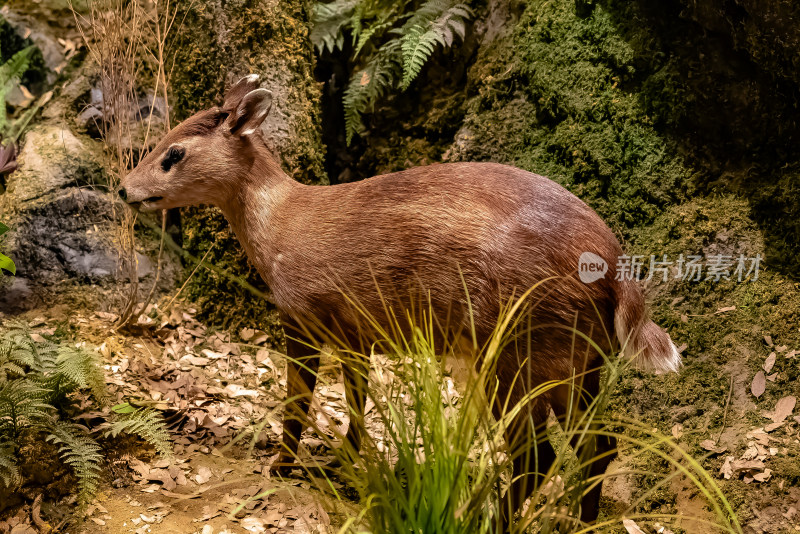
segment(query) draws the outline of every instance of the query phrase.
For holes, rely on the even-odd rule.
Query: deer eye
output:
[[[162,169],[167,173],[171,168],[171,167],[182,160],[185,154],[185,148],[180,146],[171,146],[168,150],[166,155],[161,164]]]

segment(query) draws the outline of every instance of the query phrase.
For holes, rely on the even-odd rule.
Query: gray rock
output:
[[[90,247],[90,250],[83,250],[71,248],[70,246],[62,243],[56,245],[62,256],[66,268],[76,274],[91,277],[103,277],[110,276],[118,271],[120,266],[116,257],[112,255],[112,251],[108,250],[97,243],[92,243],[88,242],[83,242]]]
[[[79,160],[86,160],[87,148],[70,130],[53,125],[42,125],[28,132],[23,145],[18,156],[19,170],[11,175],[8,180],[8,188],[18,202],[29,201],[63,188],[75,181],[75,170],[80,164]]]
[[[136,251],[137,265],[137,275],[139,279],[145,278],[154,272],[154,266],[152,261],[146,256]]]
[[[10,313],[17,313],[34,307],[37,303],[29,281],[21,276],[11,277],[11,280],[3,280],[0,284],[0,311]]]

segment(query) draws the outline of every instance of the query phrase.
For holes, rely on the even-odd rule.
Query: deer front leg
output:
[[[308,422],[308,412],[316,382],[319,365],[319,352],[298,339],[291,337],[298,335],[297,331],[291,324],[283,323],[287,338],[287,394],[283,425],[282,448],[278,459],[273,465],[272,469],[281,473],[287,473],[294,466],[301,434]]]
[[[346,437],[346,441],[353,448],[353,452],[357,454],[361,447],[362,439],[365,433],[364,418],[365,405],[367,393],[370,364],[368,357],[358,356],[349,357],[342,363],[346,396],[350,419],[348,431]]]

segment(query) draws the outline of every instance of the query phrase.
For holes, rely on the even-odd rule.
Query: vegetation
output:
[[[560,382],[544,382],[513,406],[499,396],[495,361],[513,340],[512,336],[527,295],[510,307],[481,353],[479,373],[456,390],[453,381],[441,370],[447,348],[434,345],[436,326],[433,319],[409,320],[409,327],[402,330],[396,322],[392,332],[411,331],[408,337],[383,331],[373,347],[381,354],[339,354],[341,365],[350,365],[353,359],[370,358],[376,367],[367,402],[373,404],[380,432],[366,436],[360,452],[354,452],[333,421],[319,414],[311,425],[335,453],[339,467],[333,476],[325,476],[326,468],[315,461],[299,457],[300,464],[323,491],[347,512],[343,531],[402,533],[413,532],[472,533],[503,532],[501,516],[515,517],[509,532],[598,532],[618,526],[625,517],[643,524],[662,523],[672,527],[679,514],[645,507],[663,485],[685,479],[712,513],[697,520],[718,532],[739,533],[743,532],[730,506],[711,475],[673,440],[628,416],[607,414],[606,409],[628,364],[621,359],[605,356],[601,393],[582,411],[576,409],[559,422],[552,416],[550,426],[521,447],[549,439],[556,451],[556,460],[532,494],[529,505],[516,517],[501,497],[509,484],[512,458],[526,451],[507,449],[504,442],[505,431],[514,417],[555,387],[564,387],[580,398],[582,374]],[[575,518],[583,492],[605,480],[628,476],[647,478],[630,508],[607,511],[596,525],[585,525]],[[617,439],[629,462],[640,467],[610,472],[586,479],[586,469],[602,457],[577,457],[577,448],[609,436]],[[352,512],[337,482],[343,482],[357,492],[362,508]],[[490,415],[488,407],[497,402],[505,407],[497,420]]]
[[[307,184],[347,181],[439,161],[499,161],[552,177],[600,212],[631,254],[742,254],[765,258],[759,280],[690,283],[677,280],[646,285],[654,319],[684,348],[681,374],[653,377],[608,361],[605,390],[587,417],[553,423],[547,433],[558,449],[558,462],[517,522],[520,531],[588,531],[570,518],[584,485],[572,441],[607,434],[619,439],[622,470],[603,476],[612,498],[604,500],[598,531],[623,532],[622,515],[656,532],[666,523],[676,534],[707,531],[714,522],[727,531],[783,532],[796,528],[797,412],[756,440],[779,401],[800,395],[800,371],[793,349],[800,349],[800,201],[800,98],[798,4],[791,0],[690,1],[546,0],[495,2],[440,0],[228,1],[224,2],[88,0],[77,15],[97,71],[61,72],[61,94],[45,118],[59,116],[59,127],[71,130],[92,89],[100,88],[109,107],[138,108],[143,93],[152,90],[169,103],[165,128],[221,100],[225,87],[243,74],[258,73],[275,95],[276,108],[264,130],[288,175]],[[341,466],[331,471],[301,447],[301,460],[348,530],[377,532],[495,532],[510,469],[502,442],[504,420],[487,418],[476,394],[453,393],[426,324],[420,323],[408,339],[384,339],[385,352],[338,356],[376,359],[382,377],[370,393],[374,433],[359,457],[345,447],[333,448]],[[263,399],[265,388],[282,388],[276,311],[261,297],[268,292],[217,209],[201,207],[159,222],[137,218],[157,234],[174,222],[168,245],[188,260],[177,293],[198,307],[208,329],[187,315],[154,312],[147,304],[163,290],[155,284],[143,304],[135,286],[123,314],[136,337],[112,334],[138,357],[144,355],[140,336],[163,342],[165,355],[146,354],[154,366],[175,355],[162,386],[182,417],[190,394],[188,367],[218,372],[202,392],[205,405],[180,423],[198,429],[189,441],[195,450],[236,454],[235,442],[223,448],[228,429],[248,419],[275,445],[280,431],[277,401]],[[108,406],[98,354],[48,335],[44,340],[9,322],[0,336],[0,496],[39,484],[28,472],[31,457],[45,449],[74,484],[83,505],[99,490],[110,446],[122,435],[136,435],[164,456],[172,447],[158,411],[125,403]],[[0,36],[0,93],[20,82],[32,88],[43,81],[42,54],[5,21]],[[124,134],[130,116],[105,131],[109,190],[145,154],[159,133],[151,130],[134,146]],[[115,311],[105,290],[118,284],[110,279],[51,290],[70,309]],[[46,99],[18,113],[0,112],[0,132],[6,142],[16,140]],[[121,211],[118,244],[133,261],[143,249],[131,211]],[[314,435],[303,438],[307,450],[322,438],[325,454],[342,441],[340,419],[322,425],[318,417]],[[756,454],[768,470],[723,475],[726,464]],[[38,197],[30,220],[6,220],[15,230],[61,211]],[[11,9],[46,9],[65,0],[12,1]],[[245,407],[234,416],[207,408],[222,398]],[[10,144],[0,152],[0,176],[15,166]],[[490,373],[486,367],[467,391],[484,391]],[[14,262],[0,254],[0,275],[14,272]],[[26,492],[17,511],[28,513],[36,496]],[[766,373],[766,389],[756,396],[750,385]],[[189,483],[209,478],[184,465]],[[249,449],[268,463],[269,453],[257,451],[257,434]],[[700,523],[677,521],[693,510]],[[129,281],[139,280],[131,260]],[[620,485],[633,495],[617,496]]]
[[[764,424],[753,411],[767,411],[781,396],[798,394],[792,360],[780,365],[780,379],[756,400],[748,388],[770,351],[764,343],[765,334],[792,348],[800,343],[796,327],[800,298],[797,282],[798,206],[797,102],[799,89],[788,66],[796,56],[795,28],[766,23],[761,9],[748,2],[738,4],[744,11],[737,14],[718,1],[706,12],[690,2],[576,2],[564,0],[519,3],[517,17],[472,54],[446,56],[448,68],[464,74],[454,79],[440,75],[445,64],[433,63],[421,73],[424,91],[410,91],[375,109],[369,136],[350,159],[355,176],[368,176],[438,161],[500,161],[556,179],[597,210],[621,238],[628,254],[743,254],[764,257],[764,269],[757,282],[647,284],[655,321],[669,331],[678,345],[686,344],[684,369],[679,376],[648,376],[633,372],[624,373],[611,403],[612,414],[632,414],[666,433],[679,423],[686,430],[683,439],[695,454],[707,454],[700,441],[721,436],[731,456],[745,453],[747,431]],[[793,468],[758,488],[736,477],[719,483],[743,523],[756,520],[752,505],[755,491],[780,502]],[[644,506],[670,513],[680,510],[680,490],[663,485]],[[770,3],[787,21],[796,5],[778,0]],[[709,472],[718,472],[726,458],[713,455],[702,463]],[[486,9],[475,14],[481,21],[493,14]],[[636,485],[649,486],[657,479],[645,477]]]
[[[466,31],[466,21],[472,17],[472,11],[467,4],[448,0],[428,0],[420,4],[408,0],[401,2],[366,0],[338,0],[330,3],[316,2],[311,39],[320,53],[344,51],[346,38],[350,41],[346,49],[351,54],[354,67],[343,98],[347,144],[362,127],[361,114],[375,106],[376,102],[389,90],[407,90],[437,46],[448,48],[454,44],[456,37],[463,39]]]
[[[140,437],[151,445],[161,454],[167,456],[171,454],[170,439],[159,416],[152,409],[135,409],[126,404],[114,406],[105,426],[98,426],[93,433],[85,426],[74,421],[78,414],[103,406],[106,402],[105,381],[99,354],[84,347],[44,340],[36,342],[23,324],[7,322],[0,336],[0,482],[7,488],[14,488],[24,482],[17,465],[22,442],[26,436],[49,441],[56,444],[61,461],[72,470],[78,481],[77,496],[81,505],[87,505],[97,493],[104,461],[104,450],[98,438],[116,437],[121,432]],[[78,403],[78,397],[87,394],[93,403]]]
[[[13,275],[16,273],[16,267],[12,259],[0,253],[0,279],[5,275],[4,270],[7,271]],[[0,222],[0,239],[9,229],[6,225]]]

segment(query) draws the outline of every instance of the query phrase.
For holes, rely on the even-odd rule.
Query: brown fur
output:
[[[615,281],[615,267],[622,250],[612,232],[588,206],[550,179],[512,167],[491,163],[454,163],[415,168],[358,182],[326,187],[305,186],[287,177],[257,135],[235,135],[218,122],[209,127],[220,110],[210,110],[193,117],[170,133],[124,182],[130,203],[156,197],[164,199],[143,204],[149,210],[209,202],[221,208],[263,279],[269,284],[290,336],[297,335],[311,319],[334,333],[343,344],[364,343],[362,310],[388,327],[387,306],[399,311],[423,299],[433,308],[445,336],[461,337],[473,321],[479,347],[489,338],[506,302],[544,281],[530,298],[529,321],[536,327],[529,339],[521,339],[500,356],[497,366],[502,398],[508,396],[513,404],[536,385],[602,366],[598,352],[574,330],[584,333],[609,355],[616,345],[614,333],[627,336],[653,363],[669,357],[670,337],[646,319],[642,294],[634,282]],[[300,340],[289,340],[287,353],[307,366],[289,365],[289,397],[300,397],[288,409],[283,441],[288,451],[295,450],[315,381],[316,357]],[[511,447],[524,447],[535,426],[544,422],[550,407],[559,415],[565,414],[570,395],[554,389],[518,418],[507,436]],[[348,438],[359,445],[367,361],[345,368],[349,402],[354,412]],[[610,270],[604,278],[587,285],[578,279],[578,258],[587,250],[606,260]],[[169,147],[177,142],[186,148],[186,157],[165,174],[159,164]],[[510,493],[518,506],[541,477],[520,476]],[[247,92],[240,83],[223,106],[231,114]],[[541,471],[545,472],[553,450],[544,444],[537,451]],[[583,518],[594,519],[599,488],[584,505]],[[599,389],[597,372],[588,373],[584,386],[593,396]],[[519,474],[532,471],[531,461],[517,459],[514,470]],[[613,448],[611,441],[598,444],[598,452]],[[607,461],[592,467],[592,473],[603,470]],[[291,452],[283,453],[280,462],[291,461]],[[467,294],[474,314],[468,317]]]

